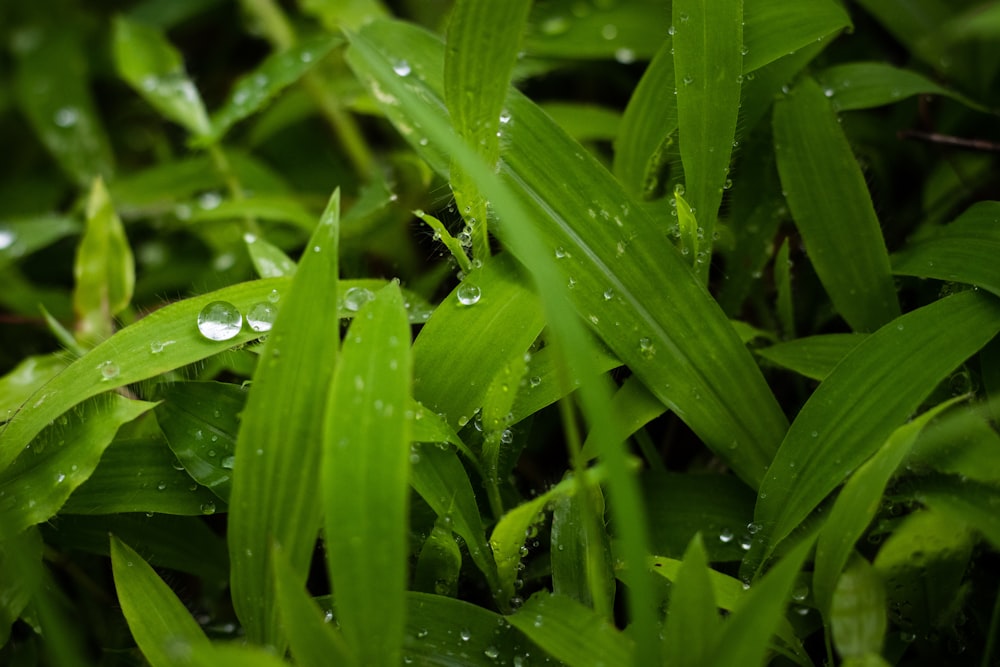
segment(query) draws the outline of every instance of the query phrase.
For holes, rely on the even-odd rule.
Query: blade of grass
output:
[[[707,282],[715,224],[722,198],[723,186],[728,177],[730,160],[735,139],[743,68],[743,2],[716,2],[708,0],[674,0],[672,4],[673,22],[673,55],[680,152],[684,170],[686,190],[685,195],[695,213],[706,241],[705,256],[694,259],[696,272],[703,282]]]
[[[781,0],[746,0],[744,4],[744,48],[743,71],[747,73],[756,70],[835,32],[852,26],[848,12],[838,3],[828,0],[802,0],[792,3]]]
[[[865,109],[891,104],[916,95],[937,95],[951,98],[972,109],[986,112],[986,108],[958,93],[937,84],[920,73],[878,62],[858,62],[836,65],[817,72],[816,77],[817,81],[831,101],[834,111]]]
[[[196,650],[210,650],[211,644],[189,611],[149,565],[133,550],[112,535],[111,540],[112,571],[120,605],[131,632],[144,657],[152,667],[166,667],[189,661]]]
[[[989,294],[966,292],[945,298],[898,318],[870,336],[847,355],[807,401],[790,428],[760,488],[755,517],[759,530],[748,563],[753,564],[753,556],[766,558],[850,472],[867,459],[953,369],[976,352],[1000,330],[1000,304]]]
[[[960,477],[935,475],[918,483],[914,492],[915,499],[940,514],[962,522],[966,522],[984,536],[994,549],[1000,548],[1000,517],[996,509],[1000,504],[1000,485],[966,480]]]
[[[823,334],[791,340],[755,350],[756,354],[767,360],[811,379],[822,381],[831,373],[840,361],[866,339],[867,334]]]
[[[786,97],[776,102],[773,119],[775,149],[782,186],[796,224],[806,244],[811,262],[837,310],[855,331],[871,331],[885,324],[900,313],[881,229],[859,166],[824,92],[814,80],[805,77]]]
[[[721,628],[721,621],[714,596],[706,552],[700,534],[696,534],[688,546],[679,570],[672,581],[670,602],[664,632],[664,664],[674,666],[687,665],[692,667],[709,664],[708,659],[715,650]]]
[[[321,507],[315,500],[320,491],[320,471],[322,420],[329,382],[337,356],[339,327],[337,278],[340,194],[336,189],[310,241],[287,293],[282,293],[277,317],[266,341],[243,413],[233,468],[228,533],[232,570],[231,580],[234,606],[252,643],[282,645],[271,577],[270,553],[273,544],[281,545],[301,582],[305,580],[321,521]]]
[[[399,665],[405,625],[404,593],[406,589],[408,546],[407,540],[410,421],[404,410],[410,398],[412,367],[409,328],[399,287],[393,283],[378,293],[358,314],[347,333],[339,362],[333,377],[325,416],[322,485],[325,510],[325,543],[330,580],[334,590],[338,621],[349,646],[362,665]]]
[[[41,583],[44,568],[42,559],[43,543],[39,532],[35,529],[27,529],[8,539],[0,540],[0,617],[0,646],[6,645],[10,637],[11,626],[20,616],[36,593]]]
[[[840,575],[832,592],[832,602],[830,610],[830,622],[833,641],[839,655],[845,660],[858,659],[870,654],[880,655],[887,627],[886,596],[882,579],[867,560],[859,557],[854,559],[850,567]]]
[[[613,617],[613,604],[615,596],[615,580],[612,561],[610,539],[603,520],[605,515],[605,501],[600,487],[595,485],[578,485],[577,492],[571,495],[556,498],[554,502],[549,553],[552,573],[552,592],[557,595],[566,596],[592,609],[609,621]],[[584,502],[592,504],[590,508],[580,507]]]

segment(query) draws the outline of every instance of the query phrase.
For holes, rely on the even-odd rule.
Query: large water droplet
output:
[[[215,301],[206,305],[198,315],[197,323],[199,331],[205,338],[215,341],[222,341],[234,338],[240,331],[242,327],[242,317],[239,311],[233,304],[223,301]]]
[[[6,249],[13,245],[16,241],[16,234],[8,229],[0,229],[0,250]]]
[[[372,292],[366,288],[356,287],[352,287],[347,290],[344,297],[344,304],[346,309],[352,312],[356,312],[368,302],[372,300],[374,296]]]
[[[719,535],[719,540],[724,543],[728,543],[732,541],[734,537],[733,531],[727,529],[723,529]]]
[[[462,629],[459,635],[463,642],[464,641],[469,641],[471,638],[471,634],[470,630],[466,629]]]
[[[212,501],[208,501],[201,504],[200,509],[202,513],[206,515],[210,515],[215,513],[216,509],[215,503]]]
[[[111,380],[117,377],[120,372],[119,366],[114,361],[108,360],[101,363],[98,367],[103,381]]]
[[[253,305],[247,313],[246,320],[251,329],[257,332],[265,332],[271,329],[276,318],[277,310],[272,304],[260,302]]]
[[[621,48],[616,50],[614,56],[616,61],[622,64],[630,64],[634,62],[636,58],[635,52],[631,49],[627,48]]]
[[[469,283],[464,283],[457,289],[457,299],[462,305],[471,306],[479,302],[481,295],[481,289],[476,285]]]
[[[55,114],[54,121],[57,126],[61,128],[69,128],[77,124],[79,120],[79,111],[72,107],[65,107],[58,110]]]
[[[412,71],[411,67],[408,62],[404,59],[398,61],[393,64],[393,70],[398,76],[405,77],[409,75]]]

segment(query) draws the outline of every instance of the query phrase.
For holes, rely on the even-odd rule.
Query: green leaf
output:
[[[1000,304],[990,295],[968,292],[945,298],[898,318],[864,340],[834,370],[807,401],[790,428],[760,488],[755,520],[762,529],[757,536],[766,556],[857,466],[867,459],[953,369],[978,350],[1000,330]]]
[[[263,334],[245,326],[232,340],[212,341],[202,336],[197,327],[197,316],[205,306],[214,301],[225,301],[233,304],[243,313],[247,313],[253,304],[265,301],[276,289],[280,294],[289,284],[289,280],[273,279],[243,283],[164,306],[119,331],[70,365],[61,373],[34,392],[5,425],[0,442],[0,469],[5,468],[44,427],[74,406],[95,395],[138,382],[204,359],[232,347],[251,342]]]
[[[718,648],[709,663],[714,667],[745,667],[749,665],[764,665],[771,637],[777,633],[785,621],[784,612],[796,581],[796,577],[812,546],[812,540],[806,539],[783,556],[778,563],[744,595],[737,609],[728,620],[718,643]]]
[[[56,516],[43,527],[46,543],[60,549],[81,551],[106,556],[110,555],[108,535],[113,534],[149,555],[148,562],[155,567],[190,573],[222,586],[227,582],[229,574],[228,554],[224,540],[198,517],[157,514],[150,516],[143,514],[114,514],[93,516],[79,515]],[[176,535],[183,535],[185,539],[177,540]]]
[[[938,514],[958,522],[965,522],[983,535],[995,549],[1000,548],[1000,514],[996,511],[1000,504],[1000,485],[973,481],[954,476],[935,476],[917,481],[914,498]]]
[[[152,667],[165,667],[191,661],[193,651],[211,649],[211,644],[185,606],[147,563],[134,550],[112,535],[111,540],[112,569],[119,603],[132,634],[144,657]]]
[[[625,441],[648,423],[666,412],[666,407],[640,382],[634,378],[628,378],[615,393],[610,407],[619,418],[613,426],[616,430],[615,440]],[[588,461],[598,456],[600,443],[589,434],[581,450],[581,456]]]
[[[727,179],[738,119],[743,67],[743,2],[716,2],[708,0],[673,0],[673,41],[680,153],[683,165],[687,199],[694,210],[708,246],[700,263],[694,256],[696,273],[707,283],[711,246],[724,184]]]
[[[316,16],[328,31],[336,31],[344,27],[355,29],[373,20],[387,15],[387,11],[379,0],[299,0],[299,4],[304,12]]]
[[[544,322],[539,301],[526,284],[512,259],[504,255],[497,255],[478,270],[469,275],[436,309],[417,337],[414,346],[414,397],[429,408],[444,415],[451,426],[463,426],[483,404],[489,384],[476,379],[493,377],[514,354],[523,354],[541,332]],[[473,306],[467,306],[458,301],[458,290],[472,284],[480,289],[480,298]],[[454,331],[476,331],[478,335],[464,338],[457,354]]]
[[[17,408],[31,395],[66,368],[69,363],[62,354],[57,353],[49,355],[39,355],[26,357],[14,368],[0,379],[0,421],[6,421]]]
[[[940,413],[957,402],[960,398],[943,403],[924,413],[914,420],[896,429],[876,453],[853,473],[838,496],[818,537],[813,576],[813,588],[816,605],[824,616],[831,614],[838,578],[846,565],[853,547],[877,512],[881,498],[891,477],[907,455],[925,426]]]
[[[75,284],[73,298],[77,319],[77,336],[83,342],[99,342],[112,334],[112,318],[130,305],[135,283],[135,262],[123,227],[102,180],[96,179],[88,199],[86,229],[78,247],[74,270]]]
[[[251,642],[281,645],[269,563],[272,544],[281,545],[300,581],[304,583],[321,521],[321,505],[315,501],[320,491],[320,446],[328,387],[337,356],[339,327],[337,281],[340,195],[336,189],[309,243],[288,291],[281,293],[277,317],[262,351],[242,418],[233,468],[228,533],[232,570],[233,603]]]
[[[326,411],[322,483],[325,512],[326,556],[340,627],[361,665],[399,665],[404,633],[408,546],[407,540],[410,421],[405,411],[409,400],[412,368],[409,328],[399,287],[391,284],[360,310],[346,335],[341,357],[333,378]]]
[[[152,403],[129,400],[112,393],[81,404],[49,425],[14,462],[0,474],[0,487],[5,491],[0,498],[0,539],[10,538],[28,527],[47,520],[58,512],[70,495],[89,478],[120,426],[133,420],[153,407]]]
[[[830,0],[801,0],[791,3],[780,0],[746,0],[744,7],[744,45],[743,72],[750,72],[756,70],[835,32],[852,25],[844,6]]]
[[[661,227],[624,194],[609,174],[524,97],[512,91],[506,105],[512,116],[500,170],[501,180],[523,215],[501,217],[497,232],[532,271],[543,271],[533,252],[551,257],[561,248],[563,258],[557,262],[562,280],[546,275],[545,284],[575,282],[568,293],[577,311],[620,358],[723,459],[746,480],[756,485],[785,429],[785,419],[759,371],[721,310],[664,239]],[[433,37],[398,23],[375,22],[353,40],[347,59],[365,81],[373,78],[392,120],[413,126],[414,119],[423,125],[440,119],[440,88],[433,79],[434,61],[441,58],[441,47]],[[392,70],[392,55],[375,44],[393,44],[395,53],[406,53],[412,66],[420,60],[422,76],[397,77]],[[515,216],[540,237],[537,243],[518,245],[516,234],[505,234],[504,225],[516,225]],[[422,155],[438,167],[442,151],[436,139]],[[417,354],[417,397],[423,399],[422,361]],[[573,192],[587,192],[585,199],[569,193],[566,178],[572,173]],[[463,379],[470,376],[458,374],[463,380],[461,393],[472,393]],[[488,337],[493,348],[507,340]],[[648,288],[652,285],[671,285],[670,290]],[[449,346],[449,366],[455,364],[453,351]],[[626,331],[623,322],[636,323]],[[436,410],[433,401],[423,401]]]
[[[272,650],[266,647],[259,647],[234,643],[225,644],[221,643],[213,643],[206,645],[193,647],[189,657],[190,664],[200,667],[287,667],[287,663],[280,657],[274,654]]]
[[[197,89],[186,73],[181,55],[167,40],[163,33],[154,27],[118,16],[114,21],[113,52],[117,69],[124,80],[164,117],[181,125],[195,136],[205,136],[211,132],[212,127]]]
[[[951,98],[975,110],[986,111],[984,107],[957,93],[935,83],[919,73],[878,62],[857,62],[836,65],[820,71],[816,75],[817,81],[831,101],[832,108],[836,111],[865,109],[892,104],[916,95],[938,95]]]
[[[941,66],[947,44],[943,37],[942,29],[954,14],[951,4],[941,0],[859,0],[858,4],[870,14],[914,56],[935,67]]]
[[[224,105],[212,115],[211,131],[199,140],[204,144],[218,142],[234,124],[264,109],[270,101],[283,90],[297,81],[319,61],[343,41],[340,36],[320,35],[300,41],[289,49],[269,55],[258,67],[235,82]]]
[[[6,539],[0,540],[0,646],[6,645],[10,637],[11,626],[21,615],[38,589],[42,581],[43,567],[42,559],[43,543],[39,533],[36,529],[28,529]]]
[[[444,519],[437,518],[430,533],[424,541],[414,570],[411,590],[456,598],[462,561],[462,554],[452,531]]]
[[[251,235],[244,237],[248,251],[257,273],[261,278],[292,277],[297,267],[294,261],[285,254],[281,249],[262,238]]]
[[[16,59],[14,82],[18,103],[40,140],[78,187],[87,189],[96,177],[111,177],[113,167],[113,159],[108,138],[89,87],[88,58],[81,28],[85,17],[71,5],[29,5],[18,7],[27,22],[20,26],[10,26],[12,52]]]
[[[296,198],[285,195],[257,195],[252,197],[214,202],[211,207],[199,206],[193,209],[187,219],[192,222],[231,220],[252,217],[291,224],[307,232],[312,232],[315,227],[315,216],[307,210]]]
[[[444,87],[446,104],[456,133],[489,165],[495,165],[499,157],[500,125],[509,121],[509,115],[501,114],[520,44],[520,37],[531,6],[531,0],[507,0],[503,2],[482,2],[478,0],[456,0],[450,14],[444,63]],[[475,257],[484,258],[489,252],[487,232],[487,210],[483,199],[474,184],[458,163],[452,162],[450,183],[460,209],[470,211],[465,217],[472,230]],[[395,67],[396,73],[405,76],[412,66],[402,59]]]
[[[791,263],[789,259],[789,240],[786,236],[775,258],[774,267],[774,276],[777,292],[777,309],[782,331],[785,338],[795,338],[795,325],[791,281]]]
[[[844,133],[822,89],[813,79],[803,78],[788,95],[776,102],[773,118],[775,149],[782,186],[797,226],[806,244],[811,262],[837,310],[855,331],[871,331],[883,325],[900,313],[881,230],[863,176]]]
[[[633,664],[634,647],[632,641],[618,630],[608,619],[569,597],[543,592],[533,595],[516,614],[508,617],[508,621],[549,654],[570,667],[583,667],[597,664],[614,665],[624,665]]]
[[[326,664],[347,665],[356,663],[343,637],[335,627],[324,620],[324,612],[299,584],[299,578],[279,549],[275,548],[272,559],[277,602],[284,632],[288,638],[291,652],[299,665],[321,665]]]
[[[842,659],[861,658],[867,654],[880,654],[887,627],[886,598],[883,581],[867,559],[855,558],[851,566],[840,575],[833,592],[830,619],[833,642]]]
[[[953,222],[940,228],[926,237],[911,242],[901,251],[892,257],[893,273],[898,274],[973,284],[1000,296],[1000,277],[996,269],[996,259],[1000,254],[1000,206],[999,202],[978,202],[965,211]]]
[[[618,135],[622,117],[619,111],[601,106],[570,102],[543,102],[540,106],[546,113],[572,137],[578,142],[591,141],[610,141],[615,139]]]
[[[866,339],[867,334],[823,334],[791,340],[755,350],[757,355],[780,366],[812,379],[822,381],[831,373],[840,361]]]
[[[686,550],[682,564],[673,581],[669,608],[664,631],[664,665],[693,667],[710,664],[706,661],[715,650],[721,628],[721,623],[713,593],[707,555],[700,535],[695,535]]]
[[[1000,450],[1000,435],[990,425],[988,413],[973,409],[957,410],[932,424],[922,431],[905,464],[915,470],[934,470],[939,472],[964,476],[968,479],[990,483],[1000,482],[1000,458],[993,455]],[[987,366],[986,351],[990,344],[980,353],[981,364]]]
[[[177,460],[194,480],[208,488],[225,502],[229,500],[234,455],[239,427],[239,416],[246,404],[246,390],[236,385],[212,382],[185,382],[165,385],[158,394],[162,401],[156,408],[157,420]]]
[[[34,252],[78,231],[79,225],[74,219],[53,215],[40,216],[0,221],[0,271],[16,263]]]
[[[116,439],[105,451],[93,475],[71,495],[61,511],[66,514],[108,514],[122,512],[152,512],[180,515],[212,514],[226,508],[211,491],[195,483],[183,469],[179,470],[178,462],[162,437]]]
[[[594,609],[599,614],[609,619],[613,616],[613,605],[615,594],[615,579],[612,560],[610,539],[604,522],[605,512],[605,501],[599,486],[588,485],[578,489],[571,495],[557,497],[554,501],[551,535],[550,557],[552,574],[552,593],[565,596]],[[590,503],[591,507],[584,507],[582,503]]]

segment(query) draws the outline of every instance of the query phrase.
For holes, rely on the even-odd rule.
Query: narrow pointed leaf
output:
[[[552,575],[552,593],[569,597],[591,608],[607,618],[612,618],[615,593],[615,583],[609,534],[604,524],[605,500],[600,487],[594,486],[578,485],[577,493],[557,498],[554,502],[551,532],[550,556]],[[591,507],[584,507],[582,503],[589,503]]]
[[[0,646],[6,645],[10,635],[11,626],[20,616],[36,593],[42,580],[43,570],[42,556],[43,544],[40,534],[36,529],[28,529],[19,534],[0,541],[0,609]]]
[[[985,111],[984,107],[956,92],[943,87],[917,72],[877,62],[858,62],[836,65],[816,73],[817,81],[831,101],[834,110],[841,111],[872,108],[894,103],[918,95],[937,95],[951,98],[973,109]]]
[[[811,396],[791,426],[761,486],[754,519],[763,528],[757,537],[765,557],[854,469],[864,461],[915,410],[941,380],[1000,331],[1000,305],[992,295],[968,292],[948,297],[900,317],[867,338],[846,357]]]
[[[135,551],[112,535],[111,540],[112,569],[119,603],[133,637],[151,667],[166,667],[190,661],[193,651],[211,649],[211,644],[189,611],[157,574]]]
[[[868,561],[860,557],[854,559],[851,566],[840,575],[833,593],[830,614],[830,623],[833,641],[839,655],[844,659],[861,658],[867,654],[877,655],[881,652],[887,625],[886,597],[883,580]]]
[[[806,244],[811,262],[837,310],[855,331],[874,331],[900,313],[881,230],[862,174],[845,135],[823,90],[814,80],[805,77],[787,96],[776,103],[773,120],[775,149],[782,186],[797,226]]]
[[[232,566],[233,603],[251,641],[281,644],[270,574],[270,553],[274,542],[284,550],[294,571],[304,583],[321,521],[321,506],[315,501],[319,493],[322,422],[329,382],[337,356],[339,325],[337,302],[339,211],[339,189],[333,194],[289,288],[281,293],[277,317],[262,351],[242,419],[233,467],[228,534]]]
[[[331,385],[324,429],[323,494],[326,516],[325,532],[327,561],[335,596],[338,622],[361,665],[399,665],[405,624],[404,593],[406,589],[408,547],[407,540],[410,426],[405,409],[410,396],[411,368],[410,334],[400,289],[390,284],[362,309],[347,332],[342,354]]]
[[[15,367],[0,379],[0,421],[5,421],[10,418],[14,411],[42,386],[65,369],[69,362],[59,353],[48,355],[27,356]]]
[[[186,73],[181,55],[167,40],[161,31],[151,26],[119,17],[114,21],[113,50],[116,65],[121,76],[142,96],[165,117],[181,125],[196,136],[203,136],[211,132],[211,125],[198,91]]]
[[[918,483],[914,493],[915,498],[938,513],[951,518],[956,521],[966,522],[984,536],[994,549],[1000,548],[1000,514],[997,510],[1000,506],[1000,485],[973,481],[954,476],[933,476]]]
[[[823,380],[830,374],[840,361],[866,338],[867,334],[821,334],[787,341],[755,350],[757,355],[778,365],[815,380]]]
[[[687,200],[694,210],[705,239],[711,243],[734,143],[739,109],[743,67],[743,1],[716,2],[711,0],[674,0],[672,4],[674,65],[680,152],[684,170]],[[707,281],[711,246],[696,266],[697,274]]]
[[[711,583],[706,553],[700,535],[696,535],[686,550],[683,561],[671,588],[670,606],[664,630],[665,664],[679,667],[683,665],[694,667],[708,664],[707,660],[715,650],[721,623]]]
[[[824,37],[850,26],[851,22],[846,9],[832,0],[801,0],[791,3],[780,0],[744,0],[744,45],[743,72],[750,72],[765,66]]]
[[[0,539],[10,538],[28,527],[47,520],[58,512],[72,493],[89,478],[119,428],[152,408],[154,403],[129,400],[117,394],[110,394],[90,400],[71,411],[49,426],[35,440],[0,476],[0,488],[4,489],[0,501]]]
[[[280,249],[262,238],[250,237],[245,239],[251,259],[258,274],[261,278],[290,277],[294,275],[296,268],[295,262],[291,259]]]

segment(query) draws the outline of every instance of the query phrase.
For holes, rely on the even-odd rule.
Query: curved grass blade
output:
[[[361,665],[399,665],[405,625],[404,593],[406,589],[408,548],[407,533],[410,466],[410,420],[404,411],[410,398],[412,368],[409,327],[399,286],[392,284],[380,291],[358,314],[347,333],[339,362],[332,381],[325,416],[322,485],[325,510],[325,541],[330,580],[334,590],[338,621],[346,640]]]
[[[462,560],[461,550],[455,539],[454,534],[443,519],[437,518],[431,531],[421,546],[419,555],[414,571],[411,590],[427,593],[432,593],[449,597],[457,597]]]
[[[743,72],[750,72],[756,70],[835,32],[851,26],[850,18],[844,8],[832,0],[801,0],[791,3],[780,0],[746,0],[744,4],[744,43]]]
[[[123,79],[165,117],[183,126],[196,137],[210,134],[211,125],[198,91],[186,73],[181,55],[168,41],[159,29],[118,16],[114,21],[113,38],[113,52],[116,65]]]
[[[566,395],[561,374],[562,370],[558,366],[560,360],[554,349],[546,347],[532,354],[526,374],[528,380],[527,385],[520,388],[515,397],[511,410],[512,419],[511,423],[514,424],[548,406],[553,404]],[[603,346],[595,345],[593,359],[595,372],[601,374],[621,366],[621,362],[607,352]],[[574,389],[580,386],[580,379],[575,376],[570,380]],[[596,449],[589,450],[596,456]],[[595,442],[592,447],[598,447]]]
[[[85,52],[83,30],[84,16],[68,6],[55,12],[49,6],[24,4],[18,6],[16,14],[23,14],[26,24],[18,26],[10,25],[11,50],[16,62],[13,83],[17,102],[40,140],[78,187],[87,189],[96,177],[111,178],[113,158],[108,137],[102,123],[89,87],[87,64],[90,60]]]
[[[80,227],[79,223],[71,218],[52,215],[44,215],[21,218],[5,219],[0,224],[0,271],[16,263],[22,258],[63,238],[79,231]]]
[[[41,387],[65,369],[69,363],[60,352],[47,355],[27,356],[12,370],[0,378],[0,422],[6,422],[16,409]]]
[[[0,501],[0,539],[10,538],[28,527],[45,521],[56,514],[73,492],[90,477],[115,434],[122,425],[135,419],[153,407],[153,403],[129,400],[114,393],[89,400],[52,423],[0,476],[0,488],[4,489]]]
[[[152,512],[176,515],[209,515],[226,508],[209,489],[198,484],[182,469],[177,469],[177,460],[163,439],[158,437],[116,439],[104,452],[96,469],[86,482],[77,489],[62,508],[63,514],[106,514],[132,512]]]
[[[265,648],[235,643],[224,643],[218,642],[203,646],[197,646],[192,649],[188,658],[188,662],[195,667],[287,667],[288,663],[272,652]]]
[[[755,350],[757,355],[780,366],[812,379],[822,381],[831,373],[840,361],[866,339],[867,334],[824,334],[791,340]]]
[[[445,99],[454,130],[489,165],[496,165],[500,152],[498,135],[502,109],[521,42],[521,34],[531,6],[531,0],[507,0],[503,2],[482,2],[478,0],[456,0],[450,14],[444,63],[444,85]],[[473,181],[462,169],[460,163],[452,162],[450,185],[472,231],[474,256],[482,260],[489,254],[486,204]],[[409,67],[405,60],[398,67]]]
[[[545,102],[540,105],[545,112],[572,137],[578,142],[593,141],[612,141],[618,136],[622,118],[619,111],[598,105],[570,102],[554,102]]]
[[[1000,305],[993,296],[967,291],[941,300],[902,316],[876,332],[850,352],[808,400],[792,424],[760,488],[754,521],[761,527],[754,544],[765,559],[849,473],[870,456],[952,370],[976,352],[1000,330]]]
[[[297,267],[294,261],[290,258],[280,249],[264,239],[250,235],[244,237],[248,252],[258,274],[261,278],[292,277]]]
[[[743,67],[743,2],[716,2],[712,0],[673,0],[673,55],[680,154],[683,164],[686,190],[685,195],[699,223],[708,247],[700,263],[694,257],[696,273],[707,283],[711,245],[724,185],[728,175],[739,110]]]
[[[919,417],[895,430],[880,449],[851,476],[838,496],[818,537],[813,574],[813,590],[817,608],[831,623],[834,599],[842,571],[847,564],[853,547],[877,512],[881,498],[891,477],[910,451],[924,427],[941,412],[966,397],[960,397],[936,406]]]
[[[666,408],[640,381],[629,377],[615,393],[612,399],[611,409],[620,417],[614,427],[622,427],[613,435],[617,440],[622,441],[626,440],[646,424],[666,412]],[[588,461],[598,456],[600,443],[589,434],[581,450],[581,456]]]
[[[914,498],[937,513],[959,522],[965,522],[984,536],[994,549],[1000,549],[1000,514],[996,511],[1000,504],[1000,485],[967,480],[959,476],[936,475],[919,481],[913,494]]]
[[[708,664],[707,660],[715,650],[721,625],[710,577],[707,556],[700,534],[695,534],[685,552],[684,558],[672,583],[670,602],[664,630],[664,664],[672,666],[687,665],[693,667]]]
[[[859,0],[858,3],[904,46],[915,57],[934,67],[940,67],[943,62],[948,62],[946,56],[947,43],[942,30],[954,13],[949,3],[939,0]]]
[[[286,278],[242,283],[168,305],[155,311],[131,325],[122,329],[80,358],[32,394],[6,424],[0,438],[0,469],[5,468],[44,427],[74,406],[93,396],[156,376],[206,358],[236,346],[253,341],[263,335],[246,326],[232,339],[225,341],[210,341],[201,335],[197,327],[198,313],[212,301],[228,301],[245,314],[253,304],[264,301],[275,291],[282,294],[289,282]]]
[[[256,369],[237,441],[233,470],[228,529],[234,607],[251,641],[281,645],[269,560],[272,544],[279,544],[304,583],[321,521],[321,506],[315,501],[319,493],[322,427],[328,389],[339,346],[338,284],[339,190],[335,190],[286,293],[281,293],[279,310]]]
[[[532,596],[517,613],[508,617],[508,621],[549,654],[569,667],[586,667],[597,664],[616,665],[633,665],[634,646],[630,638],[619,631],[605,617],[567,596],[552,594],[543,591]]]
[[[599,486],[578,485],[577,493],[556,498],[553,504],[550,549],[550,558],[552,577],[552,592],[557,595],[566,596],[594,610],[606,619],[613,619],[613,605],[615,594],[615,578],[613,569],[610,538],[604,524],[605,500]],[[589,503],[591,507],[585,507],[582,503]]]
[[[311,213],[294,197],[283,195],[258,195],[246,198],[222,201],[210,207],[198,206],[193,208],[186,220],[192,223],[200,222],[232,220],[250,216],[262,219],[289,224],[307,232],[312,232],[315,227],[315,216]]]
[[[335,627],[324,620],[324,612],[299,584],[299,578],[280,550],[275,548],[272,557],[277,602],[285,634],[288,638],[290,650],[298,665],[350,665],[356,662],[341,634]]]
[[[75,282],[73,296],[74,311],[77,317],[76,333],[79,340],[94,344],[110,336],[113,324],[111,318],[126,308],[131,301],[135,282],[135,262],[120,219],[116,213],[102,180],[97,179],[92,186],[87,204],[86,227],[78,248],[74,268]]]
[[[539,335],[544,325],[541,303],[525,283],[512,257],[498,255],[480,269],[467,276],[461,285],[438,306],[417,337],[414,346],[414,397],[430,409],[444,415],[451,426],[463,426],[482,405],[489,387],[487,382],[477,382],[476,378],[491,378],[499,372],[513,354],[523,354]],[[480,298],[472,305],[465,305],[458,300],[458,291],[472,284],[480,289]],[[476,331],[477,335],[456,339],[455,332]]]
[[[132,634],[144,657],[152,667],[166,667],[189,661],[195,651],[211,650],[211,644],[185,606],[147,563],[134,550],[112,535],[111,540],[112,569],[119,603]]]
[[[1000,202],[978,202],[968,209],[953,222],[938,229],[934,234],[911,243],[892,257],[893,272],[898,275],[906,275],[967,283],[978,286],[1000,296],[1000,274],[997,270],[997,259],[1000,254]]]
[[[873,331],[900,313],[881,230],[861,171],[825,94],[814,80],[804,77],[789,94],[775,103],[773,122],[775,149],[781,182],[796,224],[807,246],[810,260],[837,310],[855,331]]]
[[[916,95],[937,95],[951,98],[972,109],[987,112],[985,107],[956,92],[939,85],[917,72],[878,62],[857,62],[836,65],[820,71],[816,75],[817,81],[831,101],[832,108],[836,111],[866,109],[891,104]]]
[[[43,543],[39,532],[35,529],[29,529],[7,539],[0,540],[0,599],[0,646],[5,646],[10,638],[11,626],[20,616],[35,595],[41,583],[44,568],[42,559]]]
[[[840,657],[845,660],[858,659],[870,654],[880,655],[887,627],[886,596],[882,579],[868,561],[860,557],[854,559],[850,567],[841,574],[832,595],[832,604],[830,610],[830,625],[834,644]]]

